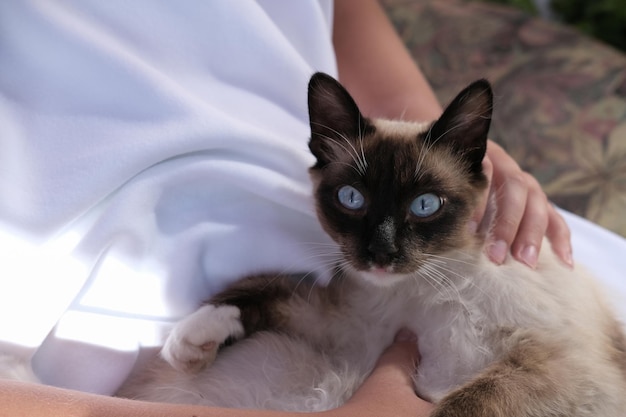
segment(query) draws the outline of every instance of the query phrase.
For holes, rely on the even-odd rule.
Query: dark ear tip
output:
[[[476,91],[480,90],[485,93],[487,93],[490,98],[493,98],[493,91],[491,83],[486,79],[482,78],[471,83],[467,88],[470,91]]]
[[[483,78],[481,78],[470,84],[474,85],[479,86],[491,89],[491,84],[487,79]]]
[[[335,79],[326,73],[322,72],[317,71],[319,72],[315,72],[311,77],[311,80],[320,79],[333,79],[333,80]]]
[[[321,72],[315,72],[311,77],[309,81],[309,90],[321,84],[328,83],[337,83],[337,81],[331,76],[325,73]]]
[[[491,89],[491,84],[487,79],[483,78],[476,80],[471,83],[470,83],[469,87],[475,87],[480,88]]]

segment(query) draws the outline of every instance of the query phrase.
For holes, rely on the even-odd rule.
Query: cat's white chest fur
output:
[[[377,355],[390,343],[394,331],[401,327],[406,327],[417,333],[421,361],[415,378],[417,391],[422,397],[432,401],[438,400],[461,382],[465,382],[492,361],[494,354],[490,346],[495,323],[502,322],[504,313],[496,300],[489,301],[485,291],[494,291],[494,288],[483,288],[472,282],[475,266],[464,268],[460,262],[446,268],[456,268],[456,279],[445,283],[435,282],[433,277],[416,276],[392,289],[382,288],[370,288],[372,298],[367,301],[358,300],[361,320],[370,323],[371,333],[361,342],[365,344],[378,344]],[[492,278],[481,277],[487,281]]]
[[[531,328],[540,331],[552,332],[553,336],[567,338],[567,328],[587,329],[591,332],[603,324],[600,320],[605,314],[589,314],[589,305],[593,305],[599,295],[591,279],[583,272],[572,274],[565,272],[565,267],[558,262],[552,253],[544,251],[539,267],[540,271],[535,271],[512,260],[501,266],[494,265],[479,251],[472,258],[457,253],[445,267],[447,271],[447,282],[436,281],[435,276],[417,278],[400,285],[407,287],[396,292],[406,296],[392,301],[388,305],[399,317],[393,321],[412,329],[418,334],[421,360],[416,377],[416,386],[420,395],[432,401],[438,401],[446,394],[474,376],[506,351],[506,333],[515,329]],[[555,334],[554,329],[563,329],[563,334]]]

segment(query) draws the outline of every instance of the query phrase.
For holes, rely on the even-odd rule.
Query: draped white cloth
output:
[[[321,281],[327,278],[321,250],[328,241],[313,213],[307,169],[314,161],[307,148],[309,131],[305,92],[310,75],[316,71],[337,74],[331,40],[332,0],[195,1],[113,0],[7,0],[0,2],[0,318],[0,339],[8,348],[25,347],[34,350],[32,363],[39,378],[50,384],[111,395],[135,365],[142,349],[159,345],[168,326],[232,280],[257,271],[316,271]],[[603,255],[602,272],[624,271],[624,256],[611,257],[611,253],[625,253],[623,240],[571,217],[577,243]],[[624,291],[622,275],[607,280]]]
[[[111,394],[133,365],[140,346],[160,344],[164,325],[194,309],[204,299],[234,279],[256,271],[322,271],[319,265],[319,244],[328,241],[317,222],[312,208],[307,168],[314,163],[307,146],[309,134],[306,95],[308,80],[314,71],[337,73],[331,39],[332,1],[109,1],[6,1],[0,2],[0,312],[0,339],[19,345],[39,346],[33,361],[38,375],[47,383]]]

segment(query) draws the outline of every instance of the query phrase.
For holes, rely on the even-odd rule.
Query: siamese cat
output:
[[[549,248],[541,251],[536,270],[509,259],[499,267],[488,260],[484,252],[494,214],[487,215],[477,234],[466,226],[488,183],[482,169],[494,100],[489,82],[482,79],[471,84],[452,101],[438,120],[428,124],[365,118],[347,91],[330,76],[318,72],[309,83],[310,149],[317,161],[310,170],[317,213],[323,227],[337,245],[336,275],[325,288],[298,276],[274,274],[245,278],[216,296],[173,328],[159,358],[149,370],[131,379],[118,395],[138,399],[232,407],[309,411],[327,410],[343,404],[365,379],[400,327],[408,327],[418,335],[421,360],[414,376],[416,394],[436,404],[435,416],[517,416],[622,417],[626,414],[626,337],[593,278],[579,267],[572,270],[560,262]]]

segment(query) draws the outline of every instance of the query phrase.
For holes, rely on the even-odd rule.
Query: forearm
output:
[[[191,405],[166,404],[137,401],[91,394],[46,386],[5,380],[0,380],[0,415],[20,417],[83,417],[87,416],[110,417],[174,417],[181,416],[188,417],[192,416],[201,417],[286,417],[303,415],[296,413],[269,411],[216,408]]]
[[[381,7],[376,0],[336,0],[333,33],[333,38],[337,59],[340,82],[348,89],[365,115],[369,116],[411,120],[433,120],[439,116],[442,109],[432,90],[421,71],[408,52]]]
[[[325,417],[337,417],[400,416],[409,415],[418,416],[427,415],[433,406],[420,400],[410,391],[402,396],[400,401],[395,397],[399,395],[398,384],[385,379],[384,374],[381,381],[369,381],[374,387],[367,388],[367,383],[361,395],[356,395],[354,400],[339,408],[319,413],[303,413],[268,410],[233,409],[200,406],[196,405],[156,403],[103,396],[41,385],[5,380],[0,380],[0,415],[20,417],[179,417],[292,417],[310,415],[319,415]],[[390,391],[381,398],[381,389]],[[394,372],[393,368],[382,372]]]

